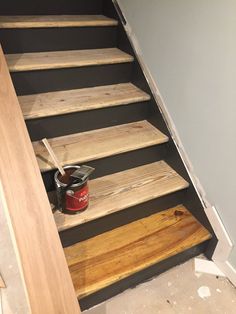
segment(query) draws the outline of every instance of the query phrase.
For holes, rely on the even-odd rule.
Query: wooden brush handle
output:
[[[52,149],[52,148],[49,143],[47,139],[45,138],[43,139],[42,140],[42,141],[49,153],[55,165],[58,169],[62,176],[66,175],[65,174],[65,172],[59,161],[56,156]]]

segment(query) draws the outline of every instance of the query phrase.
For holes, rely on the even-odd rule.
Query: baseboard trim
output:
[[[222,271],[232,284],[236,287],[236,270],[229,261],[222,262],[216,261],[214,261],[218,268]]]
[[[231,253],[234,247],[234,246],[231,240],[221,219],[218,213],[216,208],[213,206],[214,207],[207,208],[206,211],[208,218],[211,223],[215,233],[218,239],[218,242],[214,252],[212,258],[213,261],[216,265],[225,275],[231,282],[235,287],[236,285],[236,270],[228,260]]]
[[[212,259],[212,260],[220,262],[224,262],[228,260],[230,254],[233,248],[233,244],[229,236],[216,208],[213,206],[205,209],[206,214],[212,226],[217,238],[218,238],[218,242],[213,254]]]

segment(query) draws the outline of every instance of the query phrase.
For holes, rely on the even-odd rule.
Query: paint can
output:
[[[88,176],[84,176],[80,181],[72,184],[70,184],[71,179],[71,175],[76,171],[80,170],[83,166],[82,167],[72,165],[74,166],[67,166],[63,167],[66,173],[63,177],[59,171],[56,172],[54,178],[56,188],[56,192],[58,205],[58,209],[67,214],[73,214],[84,211],[88,207],[89,203],[89,195],[88,180]]]

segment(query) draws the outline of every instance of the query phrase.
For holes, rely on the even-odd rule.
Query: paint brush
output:
[[[58,169],[62,176],[66,175],[65,174],[65,172],[58,159],[53,151],[51,146],[46,138],[45,138],[43,139],[42,140],[42,141],[48,151],[48,152],[52,159],[54,163],[54,164]]]

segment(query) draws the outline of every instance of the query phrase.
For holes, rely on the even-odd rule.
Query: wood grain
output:
[[[0,288],[6,288],[6,286],[2,277],[0,273]]]
[[[42,138],[42,143],[43,143],[48,152],[51,157],[52,161],[53,161],[55,166],[59,171],[62,176],[64,176],[66,174],[65,171],[58,160],[57,157],[51,147],[47,139],[45,137],[43,140]]]
[[[139,122],[130,123],[81,133],[50,139],[49,142],[52,148],[62,165],[72,164],[85,162],[134,150],[146,147],[163,143],[168,141],[168,137],[162,133],[148,122],[144,120]],[[41,141],[33,142],[33,145],[40,169],[44,171],[56,168],[55,167],[47,151]]]
[[[210,234],[188,211],[184,206],[180,205],[176,207],[120,227],[64,249],[67,261],[77,295],[80,298],[84,297],[112,284],[139,271],[188,249],[211,238]]]
[[[21,265],[23,278],[28,296],[31,312],[35,314],[48,313],[52,314],[65,313],[80,313],[79,308],[56,227],[37,163],[23,117],[2,50],[0,50],[0,105],[1,109],[0,122],[0,180],[3,190],[0,189],[0,195],[1,203],[8,218],[9,226],[12,231],[12,236],[19,254],[19,260]]]
[[[32,16],[26,15],[28,16],[0,16],[0,28],[40,28],[63,27],[87,27],[96,26],[114,26],[119,23],[115,20],[102,15],[46,15],[44,16],[40,15]]]
[[[122,84],[118,84],[112,85],[70,90],[45,93],[22,96],[18,97],[25,119],[32,119],[65,114],[70,113],[96,109],[129,104],[149,100],[150,96],[135,86],[131,83],[124,83]]]
[[[42,52],[32,53],[10,54],[6,55],[6,58],[9,69],[12,72],[25,71],[40,70],[51,69],[64,68],[79,67],[97,65],[110,64],[131,62],[135,59],[132,56],[122,51],[117,48],[105,48],[103,49],[98,49],[76,50],[64,51]]]
[[[53,214],[59,231],[61,231],[104,216],[144,202],[181,190],[186,188],[190,185],[168,165],[163,161],[161,161],[106,176],[89,181],[90,197],[90,204],[87,210],[77,215],[66,215],[57,211]]]

